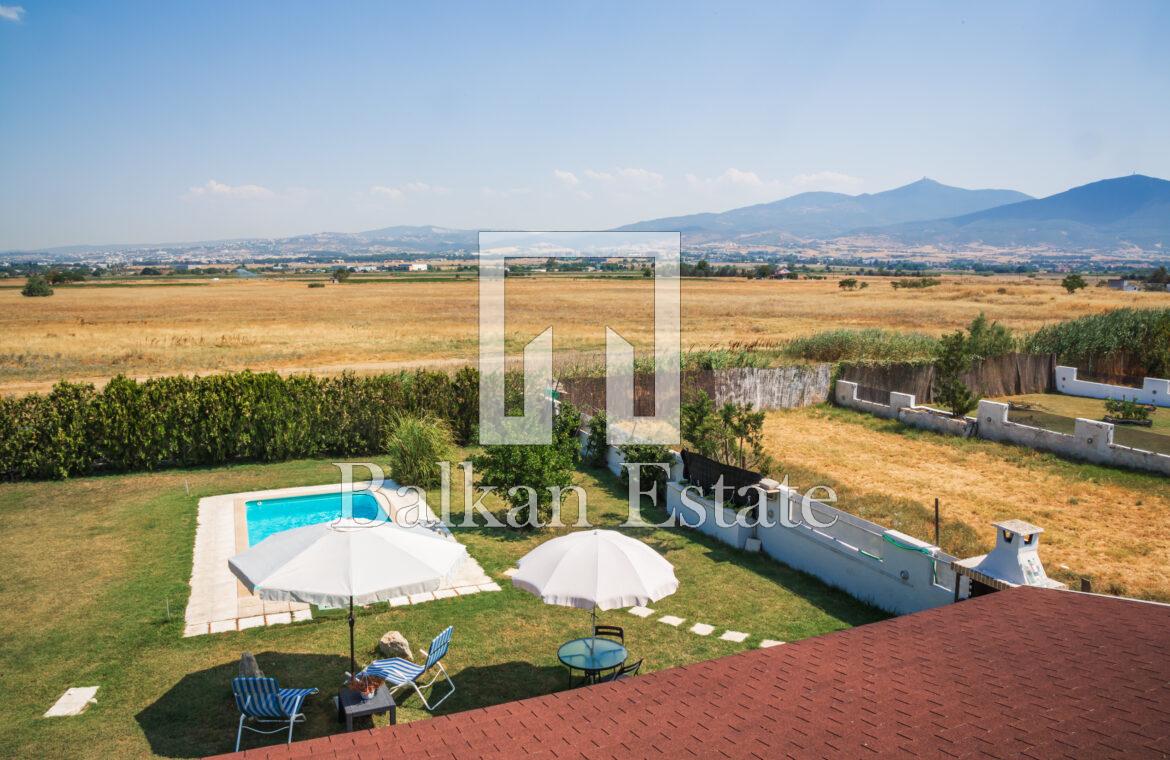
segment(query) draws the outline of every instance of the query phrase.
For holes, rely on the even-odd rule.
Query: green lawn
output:
[[[1031,410],[1018,409],[1010,412],[1009,420],[1068,434],[1073,434],[1076,418],[1100,420],[1106,415],[1105,402],[1101,400],[1053,393],[1020,395],[997,400],[1027,404]],[[1158,409],[1151,414],[1152,427],[1115,425],[1114,442],[1118,444],[1162,453],[1170,454],[1170,410]]]
[[[299,739],[337,732],[330,714],[328,693],[335,689],[347,665],[344,614],[335,610],[303,623],[185,639],[181,635],[199,496],[335,481],[337,470],[326,460],[269,464],[0,486],[0,552],[5,572],[0,578],[0,710],[6,726],[0,734],[0,756],[127,757],[155,754],[173,757],[198,756],[232,749],[236,717],[228,689],[242,650],[255,652],[262,668],[288,686],[317,686],[322,692],[307,703],[308,722],[295,730]],[[881,619],[884,614],[766,558],[739,553],[692,531],[649,529],[632,531],[664,553],[676,568],[680,591],[653,606],[659,612],[688,619],[677,629],[614,610],[602,618],[624,626],[631,654],[651,670],[717,657],[757,646],[763,637],[790,641]],[[548,606],[510,586],[500,574],[553,531],[531,534],[475,529],[456,532],[488,574],[500,580],[505,590],[392,609],[383,604],[361,611],[357,621],[358,660],[372,658],[377,640],[386,630],[400,629],[417,649],[448,623],[456,627],[447,663],[459,690],[440,710],[460,711],[565,688],[565,673],[555,659],[556,646],[588,628],[586,612]],[[597,525],[624,521],[624,491],[609,473],[587,472],[578,479],[590,494],[590,517]],[[80,717],[43,720],[40,716],[68,686],[101,685],[96,704]],[[398,712],[400,722],[430,717],[413,699]],[[715,636],[725,628],[752,633],[743,645],[720,641]],[[715,625],[718,633],[706,639],[686,632],[692,621]],[[244,748],[280,740],[246,735]]]

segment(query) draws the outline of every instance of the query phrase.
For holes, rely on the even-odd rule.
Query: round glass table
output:
[[[621,666],[628,657],[628,652],[622,644],[611,639],[595,637],[586,637],[567,642],[558,649],[558,658],[569,670],[570,684],[573,670],[579,670],[584,672],[588,680],[593,679],[598,673]]]

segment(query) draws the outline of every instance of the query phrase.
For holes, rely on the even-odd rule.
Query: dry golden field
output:
[[[1022,447],[939,436],[846,410],[812,408],[768,413],[765,432],[769,452],[782,461],[782,471],[793,471],[792,485],[805,489],[819,477],[842,485],[839,507],[885,525],[905,529],[922,539],[931,540],[929,520],[895,526],[893,502],[909,500],[931,510],[934,497],[941,500],[943,518],[968,526],[962,534],[943,532],[943,549],[969,557],[989,549],[993,539],[992,521],[1017,517],[1045,528],[1039,552],[1048,572],[1064,581],[1090,576],[1095,590],[1170,601],[1170,585],[1164,569],[1170,564],[1170,481],[1161,477],[1063,461]]]
[[[477,349],[477,286],[472,280],[349,283],[309,289],[304,280],[203,281],[189,287],[148,283],[118,286],[95,284],[59,288],[50,298],[24,298],[15,287],[0,288],[0,393],[42,391],[59,378],[97,382],[118,373],[136,376],[249,368],[333,372],[349,369],[368,371],[430,363],[451,364],[474,359]],[[1019,330],[1032,330],[1045,323],[1128,305],[1165,305],[1170,299],[1161,294],[1123,293],[1094,287],[1070,297],[1051,278],[997,277],[949,277],[939,288],[894,291],[883,278],[869,278],[869,289],[842,293],[835,280],[753,281],[742,279],[696,279],[683,282],[683,346],[692,349],[758,342],[767,345],[834,327],[886,327],[936,334],[964,325],[981,311]],[[598,350],[604,346],[604,325],[609,324],[642,348],[650,344],[651,281],[557,276],[508,281],[510,342],[517,348],[549,324],[555,327],[556,349]]]

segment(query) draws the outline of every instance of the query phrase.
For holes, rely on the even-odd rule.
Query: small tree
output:
[[[25,287],[20,291],[22,295],[28,297],[45,297],[53,295],[53,289],[45,278],[41,276],[32,276],[28,278]]]
[[[839,281],[838,286],[844,290],[855,290],[858,286],[858,280],[855,278],[844,278]]]
[[[531,528],[536,522],[547,523],[552,514],[553,494],[551,488],[568,488],[572,483],[574,469],[580,460],[579,437],[580,415],[570,403],[562,401],[554,422],[552,444],[522,445],[488,445],[473,461],[482,483],[500,489],[502,498],[510,505],[513,518],[508,523]],[[537,514],[532,516],[531,509],[535,504]]]
[[[683,438],[693,450],[702,455],[730,465],[762,472],[770,471],[774,465],[773,459],[764,451],[763,436],[764,411],[754,411],[751,405],[728,402],[717,408],[704,391],[700,391],[681,405],[681,432]]]
[[[968,341],[962,331],[957,331],[940,339],[940,353],[935,365],[934,398],[949,410],[953,417],[963,417],[977,405],[978,400],[974,394],[961,379],[961,374],[969,368],[971,363],[971,355],[968,349]]]
[[[1060,283],[1070,295],[1079,290],[1087,287],[1087,283],[1082,275],[1076,273],[1065,276]]]
[[[336,282],[341,283],[346,281],[350,277],[351,271],[345,267],[338,267],[332,271],[332,279]]]

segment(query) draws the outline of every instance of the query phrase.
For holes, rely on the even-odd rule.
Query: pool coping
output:
[[[339,492],[342,486],[335,484],[261,490],[204,497],[199,500],[188,605],[185,614],[184,637],[245,630],[251,628],[312,619],[310,604],[265,601],[250,592],[229,570],[228,559],[247,548],[246,501]],[[437,591],[390,599],[387,606],[393,607],[488,591],[499,591],[501,587],[486,575],[477,561],[471,555]],[[356,483],[353,490],[362,490],[369,483]],[[427,507],[428,518],[435,519],[432,511]]]

